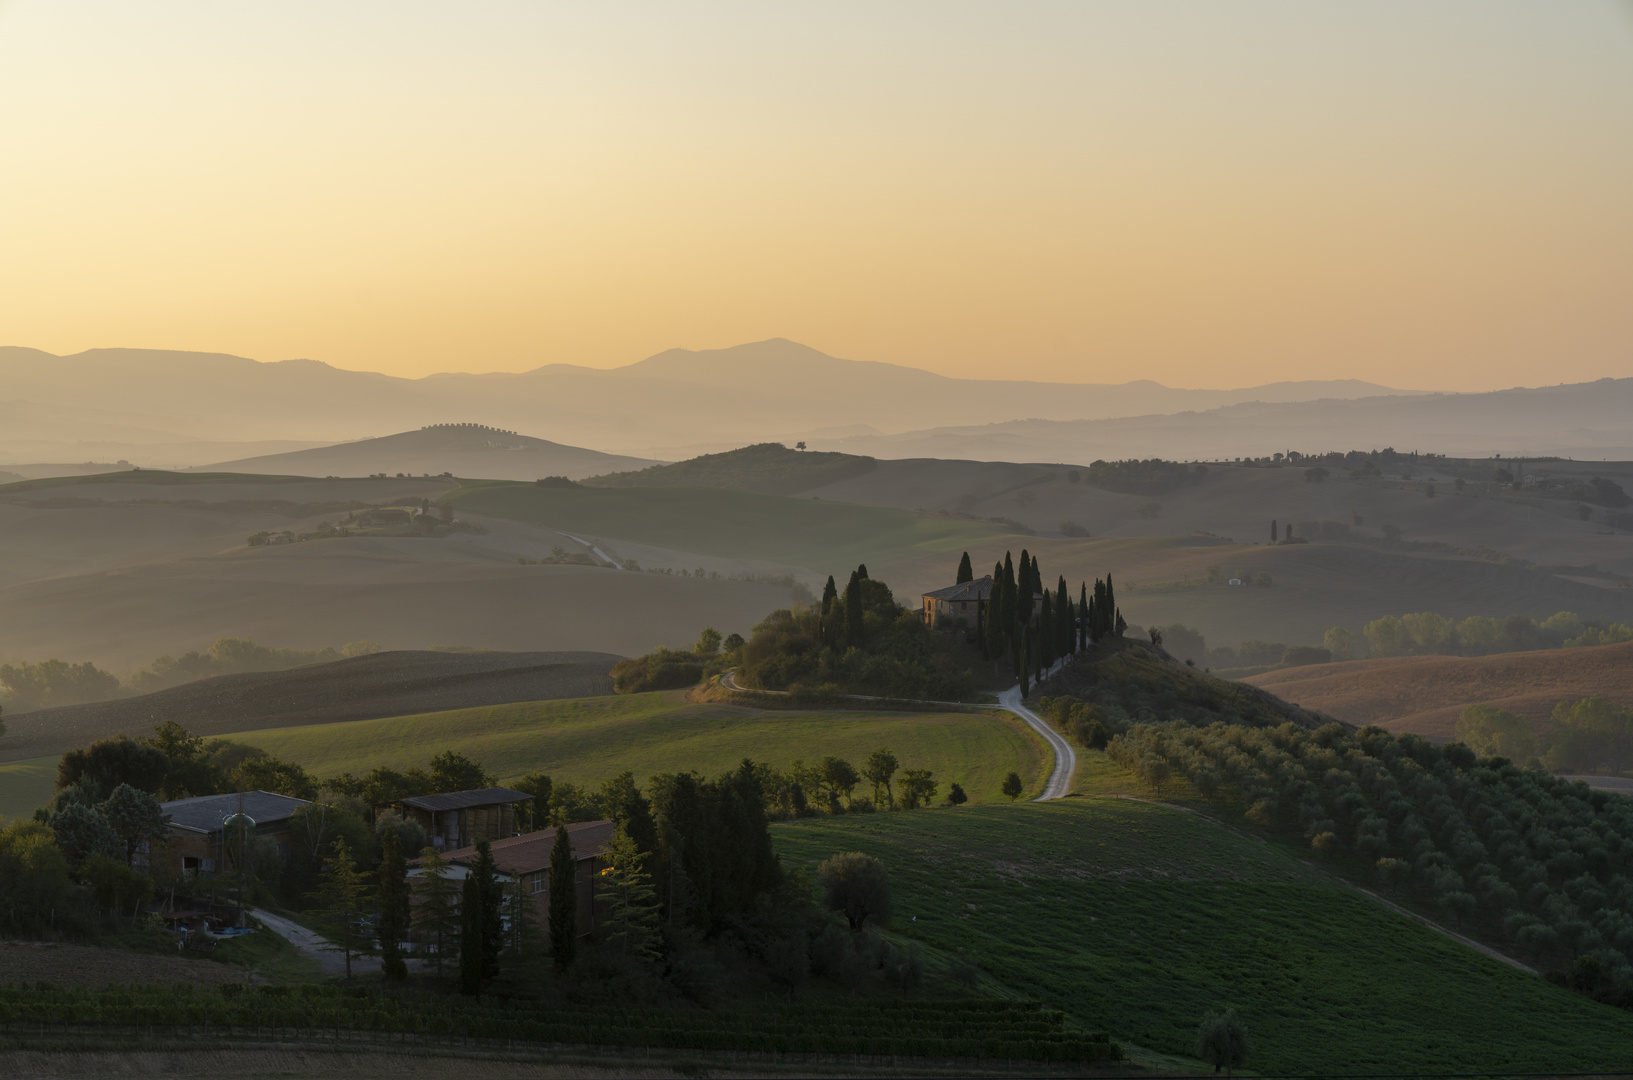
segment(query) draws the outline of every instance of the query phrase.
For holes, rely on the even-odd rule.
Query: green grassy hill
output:
[[[1015,991],[1066,1011],[1079,1022],[1163,1054],[1188,1055],[1203,1011],[1234,1006],[1246,1024],[1253,1050],[1250,1066],[1260,1072],[1364,1073],[1377,1072],[1579,1071],[1618,1068],[1633,1057],[1633,1015],[1591,1001],[1485,956],[1390,911],[1301,860],[1184,809],[1123,799],[1091,798],[1057,802],[808,820],[774,825],[773,838],[786,866],[808,869],[835,852],[858,850],[880,857],[890,868],[898,931],[967,957]]]
[[[903,510],[699,487],[599,488],[559,489],[519,483],[473,481],[444,499],[460,511],[541,525],[572,532],[727,558],[769,560],[826,574],[847,571],[858,563],[891,564],[917,554],[935,554],[955,568],[961,550],[985,543],[990,547],[1004,533],[990,524],[920,516]]]
[[[29,817],[34,809],[50,801],[53,794],[59,755],[0,764],[0,819],[10,820]]]
[[[655,465],[639,470],[606,474],[585,480],[586,487],[639,487],[692,486],[788,495],[859,476],[876,468],[876,459],[842,453],[792,450],[779,443],[761,443],[722,453],[709,454],[672,464]]]
[[[360,775],[381,764],[399,769],[424,765],[430,756],[446,748],[457,749],[505,780],[537,770],[574,783],[593,783],[630,769],[641,783],[654,773],[693,770],[712,775],[727,771],[746,757],[781,767],[797,757],[811,764],[830,754],[858,764],[880,746],[891,749],[907,768],[930,768],[946,793],[948,782],[959,782],[974,802],[1007,801],[998,790],[1007,771],[1016,771],[1034,788],[1052,767],[1052,756],[1034,733],[1016,718],[994,712],[925,713],[846,711],[766,711],[730,705],[685,703],[678,691],[497,706],[366,721],[245,732],[232,737],[302,765],[320,777],[347,771]]]

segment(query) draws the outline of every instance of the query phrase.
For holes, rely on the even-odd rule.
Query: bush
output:
[[[877,925],[888,925],[892,911],[890,889],[884,864],[879,860],[858,851],[836,855],[820,864],[818,873],[823,886],[823,902],[829,909],[843,914],[853,932],[860,931],[870,920]]]
[[[704,676],[704,662],[696,653],[676,651],[661,647],[652,653],[620,661],[612,669],[614,691],[620,694],[631,694],[666,689],[676,689],[696,685]]]

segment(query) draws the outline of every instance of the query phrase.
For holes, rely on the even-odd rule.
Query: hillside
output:
[[[435,424],[419,430],[318,448],[241,459],[208,466],[213,471],[315,476],[430,475],[451,475],[526,481],[559,474],[574,479],[616,470],[641,469],[655,464],[649,460],[609,454],[473,424]]]
[[[619,572],[590,551],[597,534],[560,532],[547,522],[514,522],[463,513],[448,525],[366,528],[346,520],[373,507],[417,507],[457,489],[457,481],[438,477],[334,480],[146,471],[42,480],[0,488],[0,661],[87,660],[119,675],[162,654],[202,649],[220,637],[251,638],[264,645],[307,650],[365,638],[392,650],[457,645],[516,651],[590,650],[631,656],[659,645],[690,646],[704,624],[744,633],[770,610],[790,603],[790,566],[636,543],[621,545],[616,557],[662,573]],[[275,535],[290,542],[248,545],[254,534]]]
[[[41,710],[7,717],[7,734],[0,738],[0,762],[50,755],[115,734],[146,735],[158,724],[173,720],[199,735],[227,735],[254,729],[356,721],[418,712],[611,693],[610,668],[620,657],[603,653],[543,653],[393,651],[283,671],[222,675],[130,698]]]
[[[1355,725],[1376,724],[1395,732],[1415,732],[1439,741],[1452,740],[1457,717],[1468,704],[1489,704],[1534,719],[1545,732],[1552,708],[1561,700],[1595,696],[1633,707],[1633,642],[1616,645],[1502,654],[1479,657],[1416,656],[1365,660],[1277,670],[1244,681]]]
[[[1160,1053],[1187,1057],[1202,1013],[1226,1007],[1238,1009],[1252,1045],[1251,1069],[1269,1075],[1556,1073],[1616,1067],[1633,1055],[1633,1018],[1490,958],[1385,908],[1307,860],[1186,809],[1118,798],[1085,798],[1046,803],[814,819],[773,825],[774,843],[785,865],[811,873],[821,859],[853,849],[877,856],[889,867],[897,929],[942,953],[961,956],[1015,993],[1065,1010],[1076,1023]]]
[[[865,474],[876,466],[874,459],[843,454],[790,449],[779,443],[763,443],[717,454],[702,455],[676,464],[656,465],[640,470],[596,476],[585,482],[592,487],[640,487],[673,486],[707,487],[772,494],[791,495]]]

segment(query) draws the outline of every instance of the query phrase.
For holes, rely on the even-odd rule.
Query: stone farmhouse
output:
[[[922,616],[927,626],[943,630],[972,629],[984,625],[986,611],[990,603],[993,586],[993,576],[987,575],[980,578],[922,594]],[[1042,593],[1034,594],[1033,621],[1039,616]]]

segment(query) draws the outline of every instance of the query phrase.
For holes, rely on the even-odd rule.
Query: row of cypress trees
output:
[[[990,598],[978,608],[977,639],[987,660],[1008,660],[1026,695],[1032,681],[1062,656],[1080,652],[1107,636],[1121,636],[1127,626],[1116,605],[1112,577],[1095,580],[1092,597],[1085,582],[1080,584],[1080,598],[1074,603],[1063,574],[1052,591],[1045,585],[1037,557],[1022,549],[1018,568],[1010,552],[993,568]],[[958,568],[958,583],[974,581],[970,555],[964,552]]]

